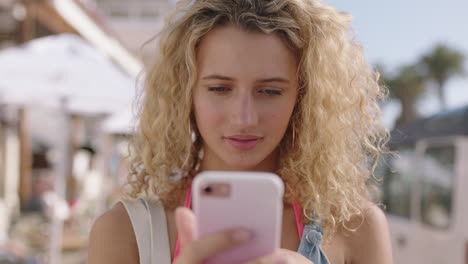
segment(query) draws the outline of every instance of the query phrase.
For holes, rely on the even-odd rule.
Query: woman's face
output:
[[[204,157],[202,164],[202,169],[215,170],[257,170],[270,171],[276,168],[277,156],[277,148],[287,128],[296,100],[297,89],[296,58],[294,54],[278,36],[259,33],[249,33],[232,26],[226,26],[213,29],[201,40],[197,53],[198,76],[193,92],[193,100],[195,117],[198,128],[203,139]]]

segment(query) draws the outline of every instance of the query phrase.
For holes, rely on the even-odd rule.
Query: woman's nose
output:
[[[233,122],[237,125],[243,128],[246,128],[257,125],[259,117],[255,99],[251,93],[245,92],[236,96],[232,111],[233,115]]]

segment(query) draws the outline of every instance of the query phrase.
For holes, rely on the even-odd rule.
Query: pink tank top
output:
[[[295,216],[298,234],[299,234],[299,239],[303,238],[302,237],[303,232],[304,228],[304,225],[302,221],[302,216],[301,218],[302,213],[301,208],[298,202],[294,201],[293,204],[293,208]],[[187,192],[185,199],[184,206],[186,208],[191,208],[192,192],[191,187],[190,187]],[[180,243],[179,238],[178,236],[176,243],[173,262],[174,261],[175,261],[179,255],[180,253]]]

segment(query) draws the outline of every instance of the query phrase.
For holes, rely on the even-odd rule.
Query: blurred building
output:
[[[112,26],[108,24],[105,15],[103,15],[94,1],[78,0],[0,0],[0,49],[11,46],[17,45],[33,39],[50,35],[64,33],[73,33],[81,36],[97,48],[106,54],[126,72],[135,77],[140,71],[142,67],[140,61],[135,59],[134,54],[127,48],[126,44],[121,40],[120,35],[111,30]]]
[[[53,169],[48,159],[54,156],[53,146],[46,144],[40,139],[41,133],[45,134],[53,129],[56,122],[51,114],[46,114],[39,118],[35,117],[41,113],[37,109],[33,110],[27,106],[9,104],[7,98],[2,98],[0,88],[0,250],[4,240],[8,239],[8,230],[12,228],[12,216],[18,216],[20,212],[20,205],[25,209],[35,209],[40,208],[42,204],[30,203],[36,201],[34,196],[49,188],[50,182],[47,181]],[[64,33],[70,33],[78,35],[111,59],[114,64],[118,65],[122,73],[133,78],[142,70],[142,64],[132,53],[120,36],[125,36],[125,33],[113,31],[111,25],[106,22],[106,17],[99,9],[94,1],[64,0],[0,0],[0,52],[10,47],[17,46],[37,38]],[[101,173],[105,173],[106,162],[104,154],[94,155],[94,151],[103,140],[96,136],[102,114],[85,116],[77,115],[70,116],[72,128],[70,139],[70,151],[67,168],[67,197],[70,203],[74,202],[80,182],[77,177],[80,167],[87,168],[88,164],[87,156],[98,156],[95,163],[102,164],[97,166]],[[72,243],[67,241],[75,236],[64,236],[63,245],[83,246],[86,240],[81,237]],[[52,248],[47,241],[41,241],[44,247]],[[77,152],[83,154],[81,161],[75,157]],[[85,229],[77,233],[84,235],[89,230]],[[60,128],[53,132],[64,133]],[[47,129],[38,128],[38,124]],[[71,229],[66,227],[64,233]],[[43,116],[50,117],[46,121]],[[83,226],[89,224],[85,222]],[[45,230],[49,237],[49,232]]]
[[[51,1],[23,0],[0,0],[0,48],[3,48],[16,45],[30,40],[36,38],[64,32],[71,33],[78,33],[74,27],[65,21],[65,19],[54,8]]]
[[[135,54],[144,61],[145,65],[150,64],[156,44],[151,39],[155,37],[162,28],[165,18],[173,4],[168,0],[96,0],[96,3],[101,12],[108,18],[109,24],[121,41]]]

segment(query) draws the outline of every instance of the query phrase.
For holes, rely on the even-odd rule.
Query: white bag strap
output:
[[[139,200],[121,200],[122,203],[127,211],[132,224],[135,235],[139,253],[140,264],[151,264],[151,237],[146,233],[150,228],[150,223],[147,216],[148,214],[146,207],[142,200],[138,199]]]
[[[160,201],[153,201],[149,202],[145,199],[141,198],[136,200],[120,200],[126,209],[132,224],[136,239],[140,258],[140,264],[171,264],[171,253],[170,251],[166,217],[164,209]]]
[[[168,233],[167,220],[164,208],[160,200],[149,200],[143,199],[144,203],[146,204],[149,211],[149,214],[148,214],[151,225],[151,230],[150,228],[152,251],[151,250],[152,259],[151,263],[164,264],[171,264],[171,255],[169,238]]]

